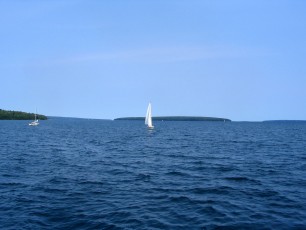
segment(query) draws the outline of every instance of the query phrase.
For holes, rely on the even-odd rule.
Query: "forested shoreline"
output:
[[[160,116],[156,117],[152,117],[152,120],[159,121],[214,121],[231,122],[231,120],[226,118],[207,117],[193,116]],[[145,120],[145,117],[123,117],[121,118],[117,118],[113,120]]]
[[[0,120],[33,120],[35,118],[35,114],[33,113],[29,113],[18,111],[4,110],[0,109]],[[39,114],[37,114],[37,119],[42,120],[47,120],[47,116]]]

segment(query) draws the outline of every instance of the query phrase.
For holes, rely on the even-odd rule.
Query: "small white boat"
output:
[[[37,118],[37,111],[35,114],[35,117],[34,121],[30,122],[29,125],[30,126],[38,126],[39,124],[39,122]]]
[[[145,122],[145,123],[149,129],[153,129],[154,127],[152,121],[152,112],[151,103],[149,103],[146,115]]]

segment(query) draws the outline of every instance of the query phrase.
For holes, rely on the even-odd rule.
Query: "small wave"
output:
[[[52,194],[59,193],[60,194],[69,190],[65,189],[61,189],[53,188],[44,188],[43,191],[44,192]]]
[[[300,169],[304,171],[305,169],[306,171],[306,164],[304,164],[300,166]],[[305,159],[306,161],[306,156]]]
[[[48,183],[53,184],[59,184],[67,181],[67,178],[59,177],[54,177],[50,179],[49,179]]]
[[[192,203],[196,202],[194,201],[188,197],[186,196],[171,196],[173,197],[169,197],[169,199],[171,202],[175,202],[176,204],[176,202],[181,203]]]
[[[250,180],[246,177],[225,177],[224,179],[228,180],[241,181],[248,181]]]
[[[195,194],[203,195],[204,194],[211,194],[226,195],[237,191],[231,187],[225,186],[221,186],[219,187],[215,187],[199,188],[195,188],[188,190],[191,192]]]
[[[87,143],[92,144],[98,146],[102,145],[100,144],[102,143],[98,140],[91,140]]]
[[[267,227],[267,224],[259,224],[257,223],[255,224],[249,221],[241,221],[241,222],[229,224],[210,224],[210,225],[203,227],[203,230],[221,229],[231,230],[242,229],[259,229],[257,230],[263,229],[268,230],[273,229],[275,228]],[[219,222],[221,223],[221,221],[217,221]]]
[[[244,176],[240,177],[239,176],[237,177],[226,177],[223,179],[230,181],[240,182],[244,183],[245,182],[249,182],[260,185],[261,183],[257,180],[251,179],[247,177],[242,177]]]
[[[79,182],[78,183],[78,184],[83,185],[101,185],[105,184],[100,181],[81,181]]]
[[[293,202],[288,202],[280,201],[282,202],[278,201],[279,202],[275,201],[274,202],[270,202],[269,204],[271,207],[282,208],[288,209],[289,208],[295,209],[299,209],[303,208],[303,206],[297,203]]]
[[[108,171],[109,174],[113,176],[122,175],[124,175],[128,172],[124,169],[116,168],[114,169],[112,169]]]
[[[182,176],[180,177],[191,176],[189,174],[181,172],[175,171],[169,171],[171,172],[167,172],[166,175],[173,176]]]
[[[237,169],[233,166],[219,166],[221,167],[217,167],[216,169],[221,172],[228,172],[236,170]]]
[[[149,182],[151,180],[151,176],[148,174],[143,174],[141,173],[136,176],[136,181],[140,181]]]
[[[279,192],[272,190],[268,189],[264,190],[252,189],[248,190],[244,190],[243,192],[247,195],[249,195],[261,197],[277,197],[275,196],[279,197]]]
[[[1,181],[0,186],[24,186],[24,184],[19,182],[2,182]]]

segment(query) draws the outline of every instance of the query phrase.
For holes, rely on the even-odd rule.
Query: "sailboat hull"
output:
[[[39,124],[39,122],[38,121],[34,121],[30,123],[29,122],[29,126],[38,126]]]
[[[38,126],[39,125],[39,121],[36,119],[28,124],[30,125],[28,126]]]

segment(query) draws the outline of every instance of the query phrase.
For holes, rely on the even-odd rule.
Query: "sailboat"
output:
[[[39,122],[37,118],[37,112],[36,110],[35,117],[34,121],[30,122],[29,125],[30,126],[35,126],[39,125]]]
[[[153,129],[154,127],[152,123],[152,112],[151,103],[149,103],[147,110],[145,121],[145,123],[149,129]]]

